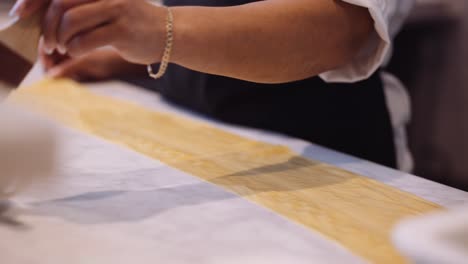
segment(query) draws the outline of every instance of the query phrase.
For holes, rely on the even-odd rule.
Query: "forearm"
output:
[[[267,0],[241,6],[216,8],[212,7],[173,7],[175,22],[175,37],[172,61],[193,70],[263,83],[278,83],[304,79],[338,67],[348,62],[364,44],[372,30],[372,20],[367,10],[338,1],[328,0]]]

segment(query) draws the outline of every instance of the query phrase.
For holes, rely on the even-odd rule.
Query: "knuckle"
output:
[[[62,26],[61,24],[62,30],[64,30],[65,31],[69,29],[75,24],[77,23],[78,19],[78,17],[73,14],[75,13],[71,12],[66,12],[63,17],[62,20]]]
[[[47,2],[47,0],[38,1],[36,0],[27,0],[23,2],[22,5],[25,8],[33,8],[37,5],[39,4],[43,4]]]
[[[127,30],[128,30],[128,26],[121,20],[117,20],[114,24],[112,28],[113,31],[118,34],[126,34]]]
[[[32,0],[27,0],[22,3],[22,4],[24,8],[29,8],[33,6],[34,6],[34,1]]]
[[[79,56],[80,55],[82,50],[81,48],[82,38],[80,37],[75,37],[67,46],[67,50],[69,54],[73,57]]]
[[[120,0],[115,0],[111,1],[111,6],[115,13],[119,14],[123,13],[126,9],[127,7],[128,1]]]
[[[56,13],[60,13],[65,11],[66,9],[66,1],[64,0],[56,0],[52,2],[51,9],[55,11]]]

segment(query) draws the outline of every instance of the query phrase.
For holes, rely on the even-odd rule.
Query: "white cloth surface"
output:
[[[294,223],[270,211],[180,171],[121,146],[66,128],[60,128],[58,132],[59,140],[58,159],[56,172],[42,182],[34,184],[28,191],[16,197],[17,203],[25,205],[25,209],[12,212],[12,226],[0,223],[0,263],[30,264],[95,263],[101,264],[138,263],[214,263],[218,264],[243,263],[267,264],[300,263],[367,263],[363,259],[332,241],[315,232]],[[303,141],[264,131],[244,128],[216,122],[176,108],[165,102],[158,94],[121,82],[106,82],[89,86],[95,92],[131,101],[157,111],[172,113],[195,119],[248,138],[288,147],[306,157],[325,162],[362,175],[444,206],[452,207],[464,204],[468,201],[468,193],[445,186],[411,175],[329,150]],[[43,77],[38,65],[25,81],[26,86]]]
[[[311,263],[367,263],[363,259],[318,233],[296,224],[283,217],[192,176],[121,146],[66,128],[58,128],[59,152],[56,172],[42,182],[34,184],[28,191],[16,197],[18,203],[26,207],[12,212],[13,217],[3,219],[14,225],[0,224],[0,247],[1,263],[30,264],[69,264],[169,263],[205,263],[209,264],[252,263],[258,264]],[[274,144],[286,146],[306,157],[329,163],[448,207],[458,206],[468,202],[468,193],[342,154],[299,140],[272,133],[229,125],[205,119],[167,104],[158,94],[121,82],[107,82],[90,86],[95,92],[131,101],[157,111],[173,113],[198,120],[246,137]],[[36,69],[26,82],[36,81],[39,73]]]
[[[58,127],[59,153],[56,172],[42,182],[32,185],[28,191],[17,196],[16,201],[26,207],[12,210],[11,217],[0,215],[0,264],[81,264],[172,263],[176,264],[195,263],[217,264],[246,263],[256,264],[317,263],[340,263],[365,264],[364,260],[335,242],[260,206],[211,184],[121,146],[63,127]]]
[[[364,7],[368,9],[374,21],[374,25],[375,31],[369,38],[367,43],[351,62],[343,67],[321,74],[320,77],[327,82],[354,82],[366,79],[374,73],[379,68],[386,65],[391,57],[392,51],[392,41],[401,28],[411,9],[414,3],[414,0],[342,0],[348,3]],[[413,160],[407,144],[406,130],[406,126],[410,120],[411,113],[409,96],[403,85],[399,80],[387,73],[382,73],[382,77],[389,110],[394,132],[394,139],[397,155],[397,165],[400,170],[410,172],[413,168]]]

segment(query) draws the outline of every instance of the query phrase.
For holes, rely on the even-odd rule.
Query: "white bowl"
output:
[[[406,256],[415,263],[422,264],[464,264],[468,263],[468,207],[464,207],[447,211],[434,213],[402,221],[395,229],[393,235],[393,241],[397,248]]]

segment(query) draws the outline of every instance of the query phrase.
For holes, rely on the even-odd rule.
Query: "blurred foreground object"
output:
[[[44,121],[32,114],[25,111],[14,105],[5,103],[0,103],[0,200],[9,198],[32,182],[43,178],[51,174],[54,166],[55,146],[55,140],[52,128]]]
[[[468,207],[464,207],[444,212],[434,213],[424,216],[406,220],[399,224],[394,233],[394,241],[397,247],[416,264],[463,264],[468,262]]]
[[[31,69],[37,58],[38,45],[41,33],[40,24],[40,13],[28,19],[20,20],[8,16],[9,11],[16,1],[17,0],[1,0],[0,5],[0,81],[4,82],[13,86],[17,87]]]

